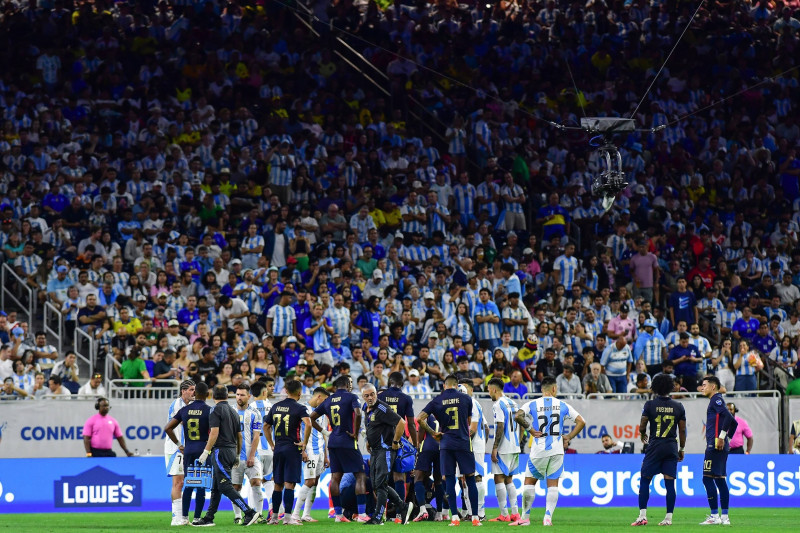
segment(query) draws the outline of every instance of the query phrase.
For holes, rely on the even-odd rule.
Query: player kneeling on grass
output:
[[[554,378],[545,377],[540,384],[543,396],[526,403],[515,415],[515,420],[528,430],[533,438],[523,491],[523,508],[520,518],[508,525],[517,526],[530,525],[530,511],[535,498],[535,485],[540,480],[547,480],[546,510],[542,524],[550,527],[558,498],[559,479],[563,473],[564,450],[568,447],[569,443],[585,426],[585,421],[572,406],[556,398],[558,387]],[[566,419],[574,420],[575,426],[569,434],[563,435]]]
[[[686,425],[685,410],[681,403],[669,398],[673,388],[673,378],[666,374],[660,374],[654,378],[651,387],[657,397],[646,402],[643,409],[639,427],[642,443],[647,445],[642,465],[639,492],[639,516],[632,526],[643,526],[648,524],[646,516],[652,478],[659,473],[663,474],[666,491],[666,515],[660,526],[672,525],[672,517],[676,499],[675,481],[677,473],[677,463],[683,460],[686,437]],[[648,424],[651,437],[648,439]],[[676,435],[681,440],[678,446]]]

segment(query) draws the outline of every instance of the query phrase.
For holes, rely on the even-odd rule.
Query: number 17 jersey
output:
[[[647,417],[649,424],[649,432],[650,436],[649,441],[648,450],[653,447],[664,444],[669,444],[676,445],[678,436],[678,424],[681,420],[686,421],[684,406],[682,404],[668,397],[655,397],[645,403],[642,414],[643,417]]]
[[[564,454],[563,437],[566,419],[576,420],[579,415],[576,410],[565,402],[553,397],[544,396],[526,403],[521,410],[533,417],[532,430],[536,429],[545,434],[541,437],[532,439],[530,455],[533,458],[541,458]]]

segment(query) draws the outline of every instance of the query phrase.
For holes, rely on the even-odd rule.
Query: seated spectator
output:
[[[515,369],[511,371],[509,382],[505,383],[503,390],[503,394],[515,394],[518,399],[522,399],[529,391],[527,384],[522,380],[522,371]]]
[[[62,381],[60,377],[51,375],[48,381],[48,385],[49,391],[44,394],[51,396],[71,396],[71,391],[67,388],[62,385]]]
[[[564,394],[581,394],[583,389],[581,381],[577,376],[572,365],[565,365],[561,374],[556,377],[559,395]]]
[[[602,373],[602,364],[595,362],[589,366],[590,372],[585,375],[582,381],[583,389],[584,393],[588,395],[595,393],[606,394],[614,391],[606,375]]]
[[[103,375],[100,373],[94,373],[90,379],[78,390],[77,394],[83,396],[106,397],[106,390],[103,384]]]

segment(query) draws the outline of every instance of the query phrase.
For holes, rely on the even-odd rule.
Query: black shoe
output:
[[[211,527],[216,526],[212,517],[205,516],[201,518],[195,519],[192,523],[192,525],[198,527]]]
[[[243,524],[245,527],[254,524],[258,519],[261,516],[253,510],[251,510],[243,515]]]
[[[410,522],[412,513],[413,513],[414,507],[413,503],[406,503],[402,509],[402,513],[401,516],[402,524],[406,524]]]
[[[372,518],[368,521],[363,523],[366,525],[383,525],[384,523],[385,522],[381,518],[376,516]]]

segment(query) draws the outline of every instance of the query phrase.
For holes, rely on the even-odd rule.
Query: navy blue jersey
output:
[[[472,410],[472,400],[470,396],[459,392],[455,389],[447,389],[437,397],[430,401],[422,411],[429,414],[433,414],[440,423],[440,430],[443,434],[440,444],[440,450],[458,450],[471,451],[471,441],[469,433],[470,417]]]
[[[668,397],[656,397],[646,402],[643,409],[642,416],[647,418],[649,422],[649,446],[654,446],[666,443],[675,443],[677,440],[679,421],[686,421],[685,410],[682,404]]]
[[[208,440],[210,430],[209,417],[212,408],[203,401],[195,400],[178,411],[173,418],[181,423],[183,428],[183,433],[185,437],[184,448],[184,454],[201,454],[205,448]]]
[[[414,418],[413,400],[409,396],[401,391],[401,389],[394,387],[390,387],[385,390],[378,393],[378,399],[389,405],[390,408],[404,420],[408,417]]]
[[[432,437],[430,433],[426,433],[420,451],[433,452],[439,452],[439,442]],[[429,415],[426,420],[426,423],[435,431],[439,431],[439,424],[434,415]]]
[[[274,454],[276,454],[282,449],[291,448],[297,451],[298,447],[297,443],[302,443],[302,436],[300,433],[300,427],[304,418],[308,416],[306,407],[300,404],[295,400],[291,398],[288,398],[276,403],[265,417],[265,424],[270,424],[275,446]]]
[[[319,414],[323,414],[327,416],[331,423],[332,431],[329,437],[328,444],[328,448],[350,448],[357,449],[357,440],[349,434],[357,435],[357,429],[354,429],[355,423],[355,414],[357,409],[359,409],[359,401],[357,396],[343,389],[339,389],[333,394],[324,400],[314,411]]]
[[[726,450],[729,446],[728,441],[733,435],[738,425],[734,417],[730,413],[727,408],[721,393],[716,393],[710,399],[707,411],[706,432],[707,446],[714,447],[716,439],[721,431],[725,430],[727,435],[725,446]]]

